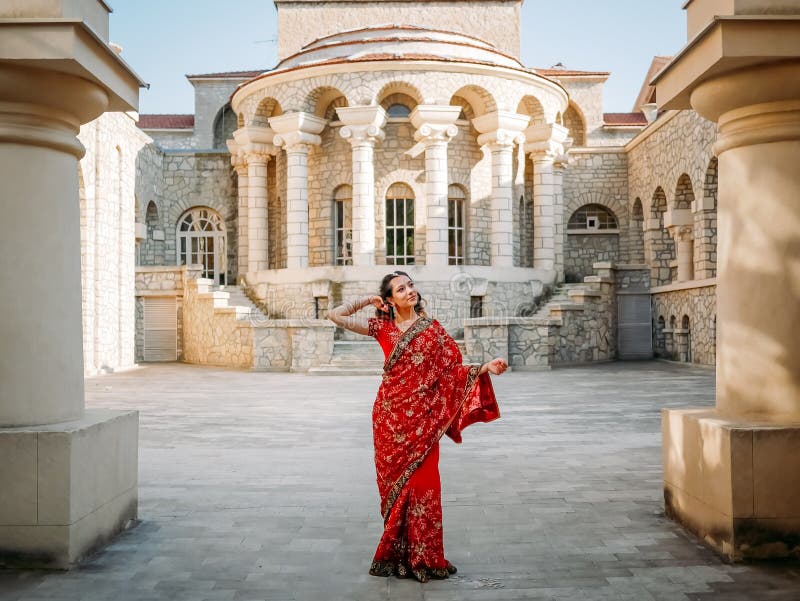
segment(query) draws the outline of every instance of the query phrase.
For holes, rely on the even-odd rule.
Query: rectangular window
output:
[[[405,265],[414,263],[414,203],[413,198],[396,198],[388,197],[386,201],[386,256],[387,264]]]
[[[334,202],[334,221],[335,243],[335,265],[352,265],[352,229],[347,227],[347,210],[348,206],[345,199],[336,199]]]
[[[464,199],[460,198],[448,198],[448,264],[453,265],[464,265],[464,237],[465,232],[464,221]]]
[[[479,318],[483,316],[483,296],[470,296],[470,318]]]

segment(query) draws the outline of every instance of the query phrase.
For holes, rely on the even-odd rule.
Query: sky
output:
[[[186,74],[226,71],[268,69],[276,64],[276,10],[271,0],[111,0],[110,40],[123,47],[122,56],[151,87],[141,92],[140,113],[194,113],[193,88],[185,78]],[[521,61],[527,66],[547,68],[559,62],[571,69],[612,72],[604,91],[604,112],[627,112],[631,110],[653,56],[675,54],[686,42],[685,14],[681,7],[685,0],[526,0],[522,9]]]

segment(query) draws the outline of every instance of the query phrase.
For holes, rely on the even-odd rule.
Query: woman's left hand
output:
[[[500,375],[508,369],[508,365],[506,361],[502,358],[496,358],[485,364],[486,371],[490,372],[494,375]]]

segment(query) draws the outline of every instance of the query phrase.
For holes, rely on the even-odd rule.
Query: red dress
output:
[[[370,570],[371,574],[381,576],[407,576],[410,570],[419,580],[447,577],[447,564],[443,550],[441,491],[438,468],[439,440],[445,433],[457,443],[461,443],[461,430],[474,422],[489,422],[499,417],[499,411],[488,374],[478,375],[481,366],[462,365],[462,356],[457,345],[437,321],[421,317],[402,333],[391,320],[369,319],[369,332],[380,344],[386,357],[383,377],[373,409],[373,429],[377,478],[384,524],[384,531]]]

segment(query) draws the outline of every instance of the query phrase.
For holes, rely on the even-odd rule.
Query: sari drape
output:
[[[472,423],[492,421],[500,416],[489,374],[479,375],[480,365],[462,365],[462,355],[456,343],[437,321],[421,316],[407,331],[401,332],[392,321],[370,319],[370,334],[378,340],[386,356],[382,380],[373,408],[373,431],[377,480],[385,529],[369,572],[375,575],[407,575],[409,570],[418,578],[446,577],[448,565],[443,551],[441,491],[438,468],[439,440],[445,434],[457,443],[461,443],[461,431]]]

